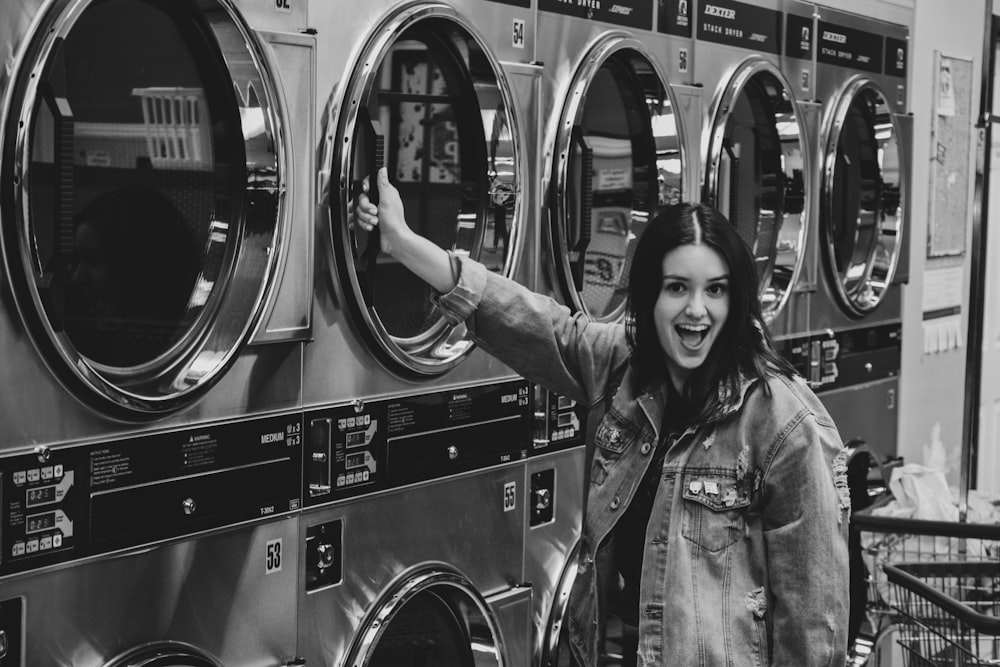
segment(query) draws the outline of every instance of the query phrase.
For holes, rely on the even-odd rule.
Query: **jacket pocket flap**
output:
[[[750,505],[751,500],[749,494],[741,492],[735,480],[726,478],[689,478],[683,490],[683,498],[700,504],[713,511],[721,512],[744,508]]]

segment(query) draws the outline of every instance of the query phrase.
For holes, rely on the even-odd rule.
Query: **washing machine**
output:
[[[861,438],[883,457],[895,454],[898,413],[896,406],[901,360],[902,284],[907,281],[909,233],[907,222],[913,121],[907,106],[909,17],[901,10],[894,10],[895,24],[884,17],[854,15],[818,6],[816,27],[817,41],[816,96],[823,108],[817,166],[818,192],[812,250],[818,270],[817,288],[810,309],[808,337],[794,345],[800,366],[831,413],[845,439]]]
[[[697,177],[697,134],[701,111],[701,93],[693,84],[692,6],[685,2],[568,3],[540,0],[535,55],[542,69],[543,149],[538,290],[595,321],[616,322],[624,320],[629,268],[637,240],[660,206],[692,198]],[[540,421],[528,466],[531,480],[554,479],[554,486],[530,497],[532,511],[526,539],[526,579],[537,583],[535,610],[534,664],[554,665],[566,661],[568,652],[559,642],[570,589],[575,576],[586,489],[586,435],[596,424],[587,408],[537,385],[533,392]]]
[[[0,456],[0,665],[72,665],[76,667],[112,667],[166,665],[181,667],[254,667],[295,664],[298,557],[298,523],[295,512],[301,493],[301,411],[122,438]]]
[[[157,430],[162,431],[298,407],[301,388],[302,341],[309,336],[311,311],[314,135],[313,116],[314,38],[299,31],[306,25],[304,3],[292,2],[288,12],[264,12],[250,0],[15,0],[0,7],[0,43],[4,43],[4,67],[0,75],[2,148],[0,346],[5,361],[0,372],[0,449],[12,451],[39,446],[54,447]]]
[[[528,382],[475,346],[465,326],[448,326],[433,305],[430,289],[389,256],[380,253],[378,233],[367,234],[351,225],[351,210],[364,183],[383,165],[402,196],[410,226],[442,247],[476,258],[499,273],[531,285],[530,236],[536,201],[533,184],[538,68],[533,65],[534,31],[529,3],[384,1],[368,5],[366,12],[345,14],[336,3],[312,3],[309,19],[318,41],[320,145],[314,335],[306,347],[303,386],[306,452],[300,541],[302,566],[299,646],[308,664],[527,664],[532,588],[524,582],[523,558],[527,500],[525,461],[532,439],[532,406]]]
[[[431,301],[431,289],[389,256],[379,253],[378,232],[369,235],[352,225],[350,211],[365,178],[384,165],[402,197],[410,226],[439,245],[476,258],[498,273],[530,283],[529,262],[522,262],[533,215],[532,159],[535,139],[531,134],[538,76],[532,63],[533,33],[529,8],[491,2],[383,2],[372,3],[364,14],[348,19],[335,3],[312,3],[309,20],[318,37],[321,150],[314,336],[306,347],[303,399],[307,406],[414,393],[437,387],[490,383],[516,378],[512,371],[475,346],[464,326],[448,326]]]
[[[807,248],[809,205],[813,197],[809,138],[815,131],[818,108],[809,102],[812,88],[812,16],[800,3],[769,0],[747,3],[724,0],[698,4],[694,67],[696,80],[704,86],[707,110],[701,137],[702,173],[702,200],[724,213],[752,250],[759,275],[761,305],[766,325],[776,340],[804,332],[808,324],[809,288],[804,267]]]

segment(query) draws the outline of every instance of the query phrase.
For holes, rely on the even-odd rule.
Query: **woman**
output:
[[[605,413],[594,438],[581,559],[570,602],[569,635],[573,655],[583,666],[597,666],[603,615],[612,609],[638,630],[637,658],[640,665],[775,665],[783,667],[845,665],[848,591],[846,454],[834,424],[818,399],[773,350],[761,322],[755,267],[749,251],[723,216],[705,205],[680,204],[665,208],[650,224],[638,244],[629,277],[628,314],[625,324],[596,323],[485,269],[480,263],[447,252],[407,227],[400,197],[382,169],[378,174],[379,206],[360,196],[355,222],[368,232],[379,226],[381,247],[438,291],[437,304],[449,322],[465,321],[480,345],[522,374]]]

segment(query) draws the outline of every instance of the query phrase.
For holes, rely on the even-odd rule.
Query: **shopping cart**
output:
[[[903,655],[904,667],[923,665],[937,666],[1000,665],[1000,525],[895,518],[876,514],[877,509],[888,503],[889,498],[852,516],[851,529],[860,544],[867,575],[865,635],[873,646],[878,646],[881,639],[894,632]],[[853,664],[864,664],[863,658],[857,658]]]

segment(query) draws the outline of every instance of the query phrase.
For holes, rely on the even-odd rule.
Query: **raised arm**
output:
[[[398,191],[388,180],[386,167],[378,170],[377,181],[380,202],[376,208],[365,192],[359,196],[355,214],[357,224],[368,233],[377,228],[380,232],[380,246],[382,251],[392,256],[439,293],[447,293],[455,287],[456,281],[452,273],[451,261],[447,252],[436,244],[414,232],[406,222],[401,198]]]

